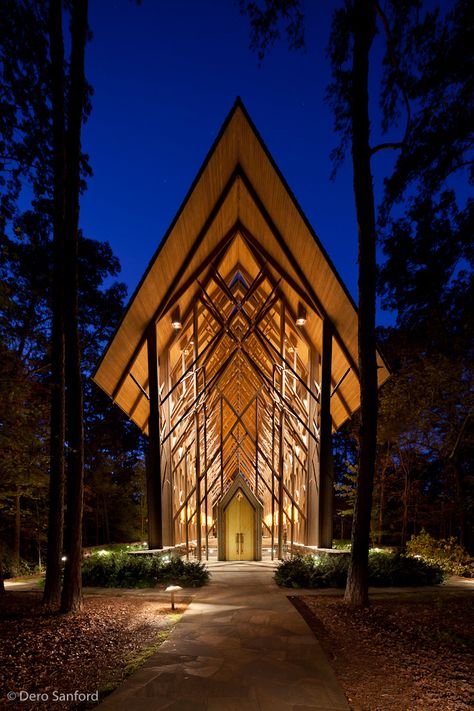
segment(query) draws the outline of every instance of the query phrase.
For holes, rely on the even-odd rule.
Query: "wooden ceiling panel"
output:
[[[337,428],[359,405],[359,386],[355,371],[357,360],[357,313],[351,298],[274,162],[241,102],[237,100],[173,222],[158,248],[94,374],[94,380],[143,430],[148,419],[148,401],[139,388],[147,389],[147,363],[145,337],[151,322],[157,322],[159,353],[175,339],[177,349],[179,338],[172,329],[169,308],[178,304],[183,317],[187,312],[214,264],[227,282],[238,268],[252,281],[263,265],[287,302],[289,311],[295,314],[302,299],[307,304],[308,318],[302,334],[321,352],[321,315],[329,317],[334,331],[333,364],[333,383],[337,384],[351,365],[352,369],[333,396],[332,415]],[[388,371],[379,355],[379,384],[387,379]],[[234,327],[244,328],[244,321]],[[272,289],[269,281],[266,294]],[[130,377],[130,371],[139,384]]]

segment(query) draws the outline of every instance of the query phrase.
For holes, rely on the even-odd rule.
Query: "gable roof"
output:
[[[342,379],[330,406],[333,423],[337,429],[359,406],[359,388],[357,366],[357,309],[349,293],[275,163],[241,101],[237,99],[169,229],[166,233],[130,301],[121,322],[103,355],[92,379],[145,431],[148,408],[146,400],[147,374],[146,331],[151,321],[158,322],[158,351],[172,338],[173,332],[169,318],[162,317],[178,302],[183,313],[201,287],[197,280],[202,280],[210,264],[218,260],[224,273],[229,273],[236,264],[243,264],[249,273],[257,273],[259,259],[273,276],[294,312],[300,300],[320,316],[329,318],[333,326],[333,380],[336,385]],[[321,353],[321,318],[308,319],[306,327],[308,337]],[[388,369],[379,353],[379,386],[389,377]],[[142,389],[143,400],[137,405],[137,386]]]

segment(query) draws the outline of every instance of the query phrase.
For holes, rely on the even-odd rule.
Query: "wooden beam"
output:
[[[328,315],[307,278],[305,276],[295,258],[267,211],[245,174],[241,173],[241,177],[261,213],[264,218],[282,250],[304,286],[302,290],[282,267],[262,246],[253,236],[249,230],[242,225],[239,227],[242,233],[264,257],[288,282],[304,301],[324,319],[329,319]],[[339,333],[335,329],[334,336],[350,366],[359,379],[359,370],[356,362],[347,348]]]
[[[285,410],[283,406],[280,411],[279,435],[278,470],[279,476],[278,499],[278,556],[280,560],[283,559],[283,504],[284,482],[284,451],[285,429]],[[283,361],[285,355],[285,304],[282,300],[280,307],[280,354]],[[285,399],[285,373],[283,367],[280,372],[281,376],[280,385],[280,391],[283,403]]]
[[[162,446],[162,471],[163,475],[162,494],[162,511],[163,519],[162,526],[164,546],[171,546],[175,543],[173,516],[173,484],[172,453],[171,440],[169,440]],[[170,384],[169,359],[169,350],[164,350],[160,356],[160,371],[161,381],[165,388],[169,388]],[[161,413],[169,430],[171,417],[170,401],[161,399]]]
[[[323,322],[323,339],[321,374],[320,428],[319,467],[319,505],[318,528],[318,546],[324,548],[332,548],[332,520],[333,498],[333,472],[332,449],[332,426],[330,410],[332,353],[332,339],[333,335],[330,323],[326,318]]]
[[[227,183],[200,231],[172,281],[150,320],[150,324],[156,324],[165,311],[168,302],[172,296],[187,268],[196,250],[198,249],[212,225],[240,172],[239,166],[236,166]],[[146,331],[135,348],[133,353],[129,360],[112,393],[112,399],[115,400],[125,380],[140,352],[146,339]]]
[[[150,414],[148,422],[149,436],[146,469],[147,498],[148,514],[148,545],[150,549],[159,549],[163,547],[162,530],[161,470],[160,416],[159,407],[158,362],[156,325],[152,324],[147,333],[148,370],[149,374],[149,396]]]
[[[306,482],[306,533],[305,537],[307,546],[316,546],[318,543],[318,521],[319,517],[318,504],[318,486],[319,470],[318,447],[313,438],[309,437],[308,442]],[[319,355],[313,345],[311,345],[309,355],[309,383],[319,382],[320,378],[319,369]],[[316,418],[316,414],[318,405],[316,397],[309,400],[308,415],[308,424],[311,430],[311,425]]]
[[[200,434],[199,411],[197,405],[194,410],[195,430],[195,457],[196,501],[196,553],[198,560],[202,560],[201,529],[201,505],[200,482]],[[199,354],[198,345],[198,315],[197,304],[195,300],[193,318],[194,361],[196,362]],[[194,369],[194,395],[195,401],[197,401],[198,391],[198,372],[196,366]]]

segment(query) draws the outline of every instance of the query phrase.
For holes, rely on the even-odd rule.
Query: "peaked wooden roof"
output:
[[[240,99],[237,99],[177,214],[159,246],[129,303],[119,326],[103,355],[93,379],[124,411],[136,424],[146,431],[149,409],[145,394],[148,386],[146,332],[151,321],[158,323],[158,350],[173,339],[173,331],[169,311],[178,304],[183,314],[199,290],[211,265],[219,264],[220,273],[227,277],[238,265],[255,278],[264,263],[295,314],[301,300],[320,317],[309,318],[305,327],[307,336],[321,353],[321,318],[329,318],[333,326],[333,384],[340,384],[330,405],[334,428],[338,428],[359,406],[359,387],[357,367],[357,340],[358,318],[355,304],[266,147]],[[382,357],[378,355],[379,385],[390,375]],[[137,385],[142,390],[143,400],[137,405]]]

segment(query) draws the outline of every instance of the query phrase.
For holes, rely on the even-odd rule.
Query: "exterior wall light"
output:
[[[299,303],[298,305],[298,309],[296,323],[297,326],[304,326],[306,322],[307,316],[306,308],[302,305],[304,304]]]
[[[180,313],[180,309],[178,305],[173,311],[171,316],[171,320],[172,326],[176,331],[181,330],[182,326],[181,318]]]

